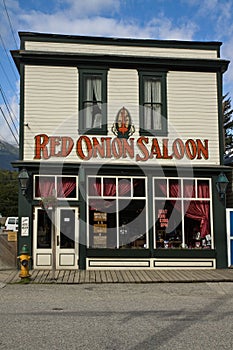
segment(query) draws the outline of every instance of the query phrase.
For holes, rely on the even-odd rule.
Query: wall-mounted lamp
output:
[[[22,169],[19,174],[18,177],[19,182],[21,190],[23,195],[25,196],[29,180],[29,175],[26,169]]]
[[[216,187],[218,192],[220,196],[220,199],[223,199],[226,193],[226,189],[229,182],[226,176],[222,171],[218,176],[216,183]]]

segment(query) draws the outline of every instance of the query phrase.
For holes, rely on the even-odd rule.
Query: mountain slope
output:
[[[9,170],[14,170],[14,169],[11,164],[11,162],[18,160],[19,156],[19,149],[15,146],[4,141],[0,140],[0,169]]]

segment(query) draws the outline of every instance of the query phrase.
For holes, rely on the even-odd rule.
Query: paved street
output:
[[[126,350],[195,349],[199,350],[232,349],[233,297],[233,283],[215,283],[167,283],[145,284],[106,284],[50,285],[32,284],[24,285],[16,284],[0,285],[0,349],[28,349],[71,349]]]

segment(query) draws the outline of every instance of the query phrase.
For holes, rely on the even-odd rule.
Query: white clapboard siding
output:
[[[218,164],[219,160],[219,137],[217,95],[217,86],[216,75],[215,73],[191,72],[168,72],[167,83],[168,115],[169,117],[169,129],[182,138],[185,139],[193,138],[208,139],[210,149],[209,156],[210,156],[209,163]]]
[[[32,160],[34,156],[34,135],[45,133],[49,136],[70,136],[76,142],[79,136],[78,131],[78,70],[74,67],[25,66],[25,118],[24,135],[24,160]],[[193,160],[191,164],[219,164],[218,118],[216,73],[199,72],[181,72],[169,71],[167,77],[168,137],[170,145],[175,138],[181,138],[184,142],[188,139],[209,139],[209,159]],[[108,136],[114,137],[111,128],[116,119],[118,111],[123,107],[127,108],[131,116],[135,129],[134,138],[139,137],[139,86],[137,70],[129,69],[109,69],[107,85],[108,91]],[[70,155],[64,161],[80,162],[74,147]],[[164,159],[161,164],[173,164],[173,161]],[[150,159],[148,163],[157,163],[157,159]],[[127,162],[127,160],[118,159],[114,162]],[[158,137],[159,143],[163,137]]]
[[[28,126],[24,126],[24,155],[25,159],[31,159],[34,142],[34,136],[38,134],[44,133],[50,136],[77,136],[78,124],[78,78],[77,69],[72,67],[25,66],[24,120],[24,124],[28,124]]]
[[[123,69],[110,69],[108,73],[108,124],[111,130],[112,124],[116,121],[116,117],[120,109],[124,107],[129,111],[133,125],[138,129],[139,125],[139,94],[138,75],[137,70]]]
[[[132,46],[96,44],[74,43],[45,42],[27,41],[25,43],[25,49],[28,50],[38,51],[53,52],[78,53],[86,54],[91,53],[91,54],[118,55],[138,56],[145,57],[150,56],[165,57],[200,58],[217,58],[217,50],[199,49],[189,49],[179,48],[181,49],[173,48],[152,47],[146,46],[146,44],[142,47],[138,46]]]

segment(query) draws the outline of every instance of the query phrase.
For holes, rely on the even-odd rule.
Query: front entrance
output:
[[[35,209],[34,224],[33,260],[35,269],[52,269],[53,253],[56,257],[56,269],[78,269],[78,228],[79,224],[78,213],[78,208],[55,208],[57,209],[47,211],[41,208],[37,207]],[[53,246],[53,242],[55,242],[55,246]],[[55,235],[54,240],[53,235]]]

